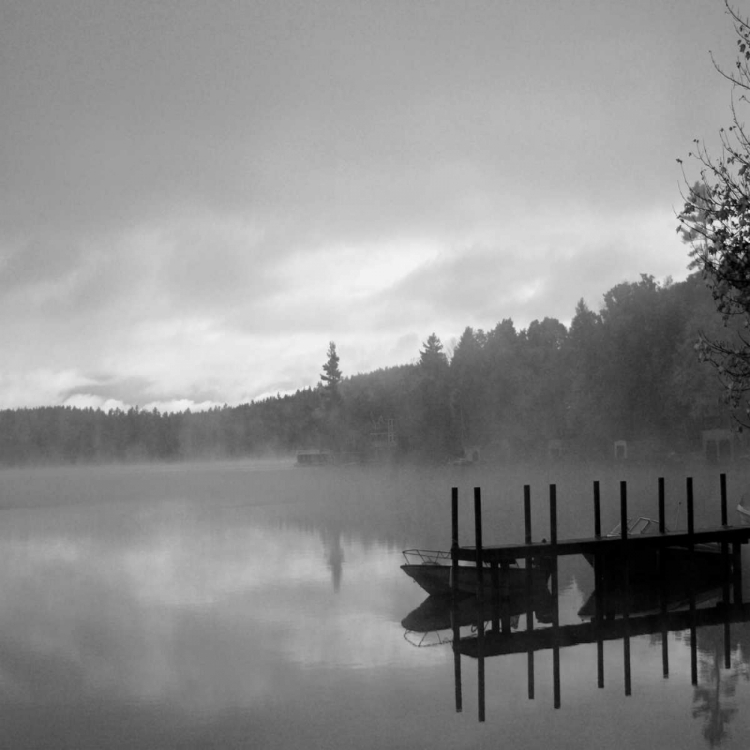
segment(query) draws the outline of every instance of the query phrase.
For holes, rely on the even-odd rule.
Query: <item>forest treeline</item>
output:
[[[569,328],[554,318],[537,319],[521,331],[507,318],[488,331],[467,328],[449,353],[435,334],[429,335],[413,363],[342,378],[333,343],[319,384],[292,394],[200,412],[164,413],[133,408],[107,411],[57,406],[0,411],[0,462],[5,465],[240,457],[318,448],[366,458],[374,452],[372,433],[384,430],[381,420],[394,420],[395,456],[438,461],[460,456],[468,447],[478,446],[484,459],[537,458],[546,454],[553,440],[566,454],[593,458],[609,455],[615,439],[648,444],[655,455],[699,450],[701,430],[729,425],[716,371],[695,354],[700,332],[721,335],[721,319],[701,278],[695,273],[682,283],[658,282],[651,275],[616,285],[604,295],[602,308],[595,312],[579,301]]]

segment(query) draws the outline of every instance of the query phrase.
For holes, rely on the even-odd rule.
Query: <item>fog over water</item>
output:
[[[631,743],[692,748],[709,746],[721,715],[721,747],[744,747],[748,731],[750,625],[732,624],[732,667],[714,669],[715,629],[699,629],[700,684],[691,686],[689,632],[669,634],[670,677],[663,679],[659,635],[631,638],[632,696],[624,697],[622,641],[605,642],[605,688],[597,689],[596,645],[561,648],[561,709],[553,709],[552,652],[536,653],[536,695],[528,700],[526,654],[497,657],[486,660],[487,722],[477,722],[477,660],[462,656],[463,712],[455,713],[454,659],[450,644],[416,648],[400,622],[423,602],[427,594],[400,570],[403,548],[449,548],[451,486],[459,487],[462,544],[473,544],[473,487],[482,487],[485,543],[523,540],[523,484],[532,484],[534,539],[548,535],[548,483],[556,481],[561,539],[593,532],[592,480],[601,480],[604,528],[619,520],[619,479],[627,479],[632,513],[656,515],[656,479],[666,475],[669,525],[684,512],[685,469],[602,467],[355,467],[300,469],[283,460],[206,464],[12,469],[0,472],[0,653],[1,747],[142,748],[495,747],[502,737],[516,747],[538,747],[554,739],[555,747],[613,747]],[[581,623],[578,611],[593,590],[593,571],[579,556],[560,561],[560,625]],[[719,468],[694,471],[698,524],[718,522]],[[747,484],[745,468],[727,468],[730,508]]]

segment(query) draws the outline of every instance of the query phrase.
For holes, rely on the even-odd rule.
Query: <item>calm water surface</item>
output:
[[[501,742],[514,748],[705,747],[747,748],[750,729],[750,624],[731,626],[731,668],[724,668],[722,628],[698,630],[699,682],[691,685],[689,631],[669,634],[670,675],[663,678],[660,636],[640,636],[631,640],[632,696],[624,696],[622,641],[605,643],[605,687],[598,689],[596,644],[561,649],[561,708],[553,708],[552,652],[535,654],[535,699],[528,700],[526,653],[485,660],[486,722],[477,721],[477,661],[465,656],[461,661],[463,711],[455,711],[454,659],[447,630],[416,637],[400,624],[427,596],[400,569],[402,548],[449,546],[451,485],[459,486],[465,506],[461,531],[473,528],[468,506],[473,485],[484,487],[486,542],[522,539],[522,485],[534,485],[536,533],[545,534],[544,492],[549,481],[557,481],[561,535],[578,535],[590,521],[589,480],[603,478],[604,522],[617,520],[615,479],[593,473],[450,474],[446,469],[298,470],[281,461],[178,466],[19,470],[0,471],[0,747],[7,748],[497,748]],[[577,612],[594,588],[588,564],[570,557],[560,569],[560,622],[581,623]],[[712,514],[718,473],[697,478],[698,513]],[[646,500],[657,474],[632,476],[634,507]],[[676,520],[683,474],[667,479]],[[746,476],[730,474],[730,497],[745,485]]]

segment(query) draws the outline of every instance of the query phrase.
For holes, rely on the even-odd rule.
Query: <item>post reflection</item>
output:
[[[554,572],[548,583],[537,584],[531,591],[491,592],[483,600],[471,595],[452,600],[450,595],[429,598],[402,620],[406,638],[417,646],[451,642],[453,651],[456,711],[462,711],[464,694],[461,679],[461,659],[477,659],[478,720],[491,719],[492,698],[485,693],[485,662],[487,658],[526,653],[528,697],[533,700],[540,675],[534,672],[534,657],[538,651],[551,651],[553,700],[555,709],[562,706],[560,663],[560,650],[576,645],[596,644],[597,687],[604,687],[604,643],[619,640],[623,645],[623,672],[625,696],[637,689],[637,677],[631,672],[630,641],[640,636],[652,636],[652,645],[660,647],[663,678],[670,678],[669,633],[679,633],[689,645],[693,694],[692,718],[703,720],[702,734],[711,747],[720,743],[739,709],[732,701],[739,678],[750,679],[750,625],[750,607],[733,585],[735,576],[731,565],[722,570],[702,571],[694,566],[692,576],[655,577],[651,580],[595,575],[595,587],[577,611],[579,622],[560,624],[557,598],[550,589],[556,584]]]

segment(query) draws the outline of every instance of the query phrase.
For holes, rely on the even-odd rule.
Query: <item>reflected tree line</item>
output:
[[[696,273],[682,283],[660,282],[645,274],[636,282],[620,283],[607,292],[597,313],[580,300],[569,327],[554,318],[537,319],[521,331],[507,318],[488,331],[466,328],[458,341],[446,348],[437,335],[429,335],[412,363],[348,377],[342,375],[335,346],[332,342],[317,386],[237,406],[223,406],[200,412],[163,413],[135,408],[110,410],[50,407],[0,411],[0,460],[3,464],[162,460],[251,456],[313,448],[328,449],[365,459],[378,454],[373,438],[385,420],[394,420],[395,433],[389,456],[442,462],[477,446],[487,460],[546,457],[553,441],[569,455],[596,458],[609,456],[613,440],[642,441],[652,458],[700,449],[700,430],[728,424],[721,389],[714,368],[697,357],[695,346],[701,334],[721,329],[722,321],[702,280]]]
[[[699,631],[697,641],[700,663],[700,682],[694,689],[692,716],[702,722],[702,734],[710,747],[719,747],[730,733],[729,725],[739,710],[736,700],[737,683],[750,681],[750,625],[746,623],[733,628],[734,641],[730,668],[725,667],[723,653],[723,631],[721,627],[706,628]]]

